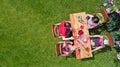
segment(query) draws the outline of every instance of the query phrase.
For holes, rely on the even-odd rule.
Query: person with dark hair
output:
[[[63,40],[68,40],[73,39],[72,34],[71,24],[69,22],[63,21],[62,21],[59,27],[59,31],[61,35]]]
[[[88,15],[86,18],[88,22],[89,29],[91,29],[95,27],[99,24],[99,18],[98,17],[94,15],[94,16],[92,15]]]
[[[92,17],[92,19],[94,23],[98,23],[99,22],[99,18],[97,16],[93,16],[95,17]]]
[[[62,46],[62,52],[65,56],[69,56],[70,55],[74,52],[76,47],[72,45],[74,44],[71,42],[72,43],[68,43],[64,41],[63,45]]]
[[[66,36],[64,37],[68,38],[72,36],[72,32],[71,29],[68,28],[66,31]]]
[[[92,35],[91,37],[90,35],[91,42],[91,46],[95,48],[91,51],[93,52],[101,49],[106,47],[107,46],[111,46],[108,44],[109,42],[110,41],[105,38],[103,37],[105,36],[99,35]]]
[[[71,28],[71,24],[68,22],[67,21],[64,25],[64,27],[68,28],[67,29]]]

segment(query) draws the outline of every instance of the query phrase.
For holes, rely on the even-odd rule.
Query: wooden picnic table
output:
[[[78,59],[89,58],[93,56],[91,50],[91,46],[90,42],[89,33],[88,24],[86,18],[87,14],[84,12],[80,12],[82,13],[78,13],[70,14],[70,16],[71,26],[73,30],[73,37],[77,37],[74,39],[74,45],[79,47],[75,49],[76,55],[76,59]],[[78,31],[81,30],[83,31],[83,34],[81,35],[78,34]],[[78,42],[80,41],[84,42],[82,43]]]

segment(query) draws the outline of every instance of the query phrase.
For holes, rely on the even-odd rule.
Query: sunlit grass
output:
[[[52,24],[57,23],[63,20],[69,20],[69,14],[72,13],[80,12],[84,11],[88,13],[100,12],[98,11],[102,10],[99,8],[99,4],[100,4],[102,0],[84,0],[86,1],[80,0],[67,0],[63,1],[59,0],[49,0],[51,1],[45,0],[2,0],[0,3],[0,67],[90,67],[88,66],[95,67],[113,67],[120,66],[116,59],[116,55],[115,51],[105,50],[103,52],[99,52],[94,54],[94,58],[82,60],[76,60],[76,58],[74,57],[56,57],[55,54],[55,49],[54,47],[57,42],[61,40],[61,39],[54,38],[52,37],[51,26]]]

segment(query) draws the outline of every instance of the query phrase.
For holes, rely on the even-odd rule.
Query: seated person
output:
[[[62,46],[62,53],[66,56],[67,56],[71,55],[74,51],[76,47],[72,45],[74,43],[68,43],[64,42]]]
[[[90,36],[91,40],[91,44],[93,48],[94,47],[96,48],[91,51],[93,52],[97,50],[101,49],[108,45],[108,40],[103,37],[104,36],[98,35],[92,35],[94,36]]]
[[[89,15],[86,17],[88,24],[89,29],[91,29],[95,27],[99,24],[99,18],[98,17],[94,15],[95,16],[91,15],[87,14]]]
[[[71,25],[69,22],[63,21],[62,21],[59,27],[59,31],[62,36],[63,41],[64,40],[68,40],[72,38],[73,39],[71,36],[72,36],[72,32]]]
[[[115,45],[114,46],[115,49],[117,53],[117,59],[120,60],[120,41],[116,41]]]

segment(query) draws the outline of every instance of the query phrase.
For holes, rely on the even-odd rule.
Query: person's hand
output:
[[[92,36],[88,35],[87,35],[90,39]]]
[[[78,39],[78,37],[77,36],[73,36],[74,39]]]
[[[74,32],[76,32],[76,30],[74,29],[71,30]]]
[[[93,51],[95,50],[91,50],[91,53],[95,52]]]
[[[103,38],[103,36],[100,36],[100,38]]]

